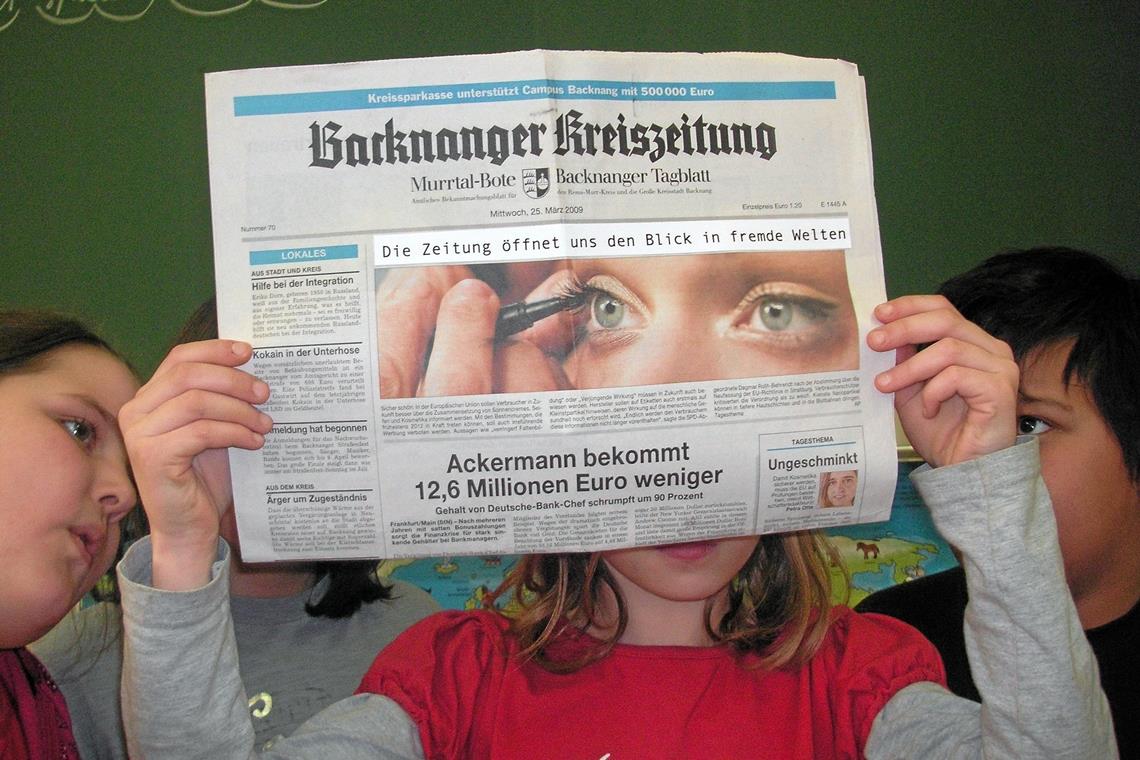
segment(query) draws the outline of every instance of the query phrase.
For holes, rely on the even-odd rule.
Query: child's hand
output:
[[[878,306],[874,313],[884,324],[868,333],[868,345],[877,351],[897,350],[897,365],[875,379],[878,390],[895,393],[895,405],[904,429],[917,453],[932,466],[938,467],[962,462],[1012,445],[1016,436],[1016,407],[1019,372],[1009,347],[963,317],[943,296],[905,296]],[[917,353],[918,344],[931,344]]]
[[[227,340],[212,340],[180,345],[172,350],[134,399],[121,408],[119,419],[139,492],[150,523],[154,563],[153,583],[159,588],[182,591],[206,584],[216,551],[220,515],[231,506],[230,494],[217,494],[195,466],[195,458],[206,451],[234,447],[253,450],[261,447],[273,421],[252,405],[268,400],[269,388],[262,382],[236,367],[248,361],[252,353],[249,344]]]

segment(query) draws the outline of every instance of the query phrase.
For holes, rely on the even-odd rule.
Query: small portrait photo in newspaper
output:
[[[377,271],[378,338],[382,395],[386,398],[604,388],[793,375],[859,369],[858,329],[842,250],[816,251],[745,252],[627,257],[578,258],[554,261],[413,267]],[[479,308],[480,300],[499,306]]]
[[[836,471],[825,472],[820,475],[817,505],[824,508],[841,507],[854,507],[858,486],[858,470],[840,470]]]

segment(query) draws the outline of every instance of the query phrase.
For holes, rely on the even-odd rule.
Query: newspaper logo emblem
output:
[[[549,168],[538,168],[536,169],[524,169],[522,172],[522,186],[525,194],[532,199],[540,199],[546,195],[550,187],[550,183]]]

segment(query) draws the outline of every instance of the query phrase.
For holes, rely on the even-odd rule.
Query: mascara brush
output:
[[[580,295],[558,296],[529,303],[523,302],[516,302],[501,308],[497,318],[494,338],[500,340],[528,329],[540,320],[577,307],[582,303],[584,297]]]

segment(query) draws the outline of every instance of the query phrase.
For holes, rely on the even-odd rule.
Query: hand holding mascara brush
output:
[[[580,295],[570,295],[547,298],[532,302],[521,301],[504,306],[499,310],[495,325],[494,338],[495,342],[499,342],[528,329],[544,319],[575,308],[583,301]],[[431,357],[435,338],[434,333],[428,343],[424,358],[425,370]]]
[[[385,398],[554,390],[569,387],[557,357],[573,339],[573,311],[584,298],[564,284],[571,275],[565,270],[550,274],[538,285],[528,287],[529,297],[520,299],[520,287],[510,287],[510,282],[496,284],[515,295],[507,306],[502,306],[495,291],[499,289],[463,268],[434,267],[429,269],[394,272],[386,278],[377,293],[381,395]]]
[[[530,328],[540,320],[578,307],[584,298],[580,295],[563,295],[530,302],[518,302],[502,307],[499,312],[495,328],[495,341],[501,340]]]

